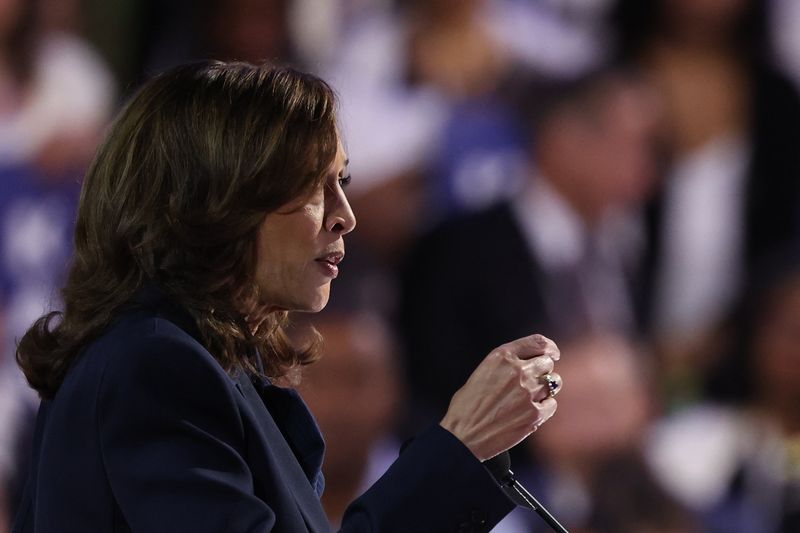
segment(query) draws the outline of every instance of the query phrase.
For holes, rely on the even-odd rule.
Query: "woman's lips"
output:
[[[339,271],[338,265],[344,257],[344,252],[333,252],[316,259],[316,261],[320,266],[324,273],[332,278],[337,278]]]
[[[339,269],[337,265],[327,261],[323,260],[317,260],[318,264],[325,274],[335,279],[338,275]]]

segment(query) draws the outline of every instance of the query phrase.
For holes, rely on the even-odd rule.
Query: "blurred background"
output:
[[[565,386],[556,417],[513,451],[514,471],[571,531],[581,533],[784,533],[800,531],[800,100],[800,3],[796,0],[0,0],[0,518],[0,533],[8,532],[25,478],[37,401],[14,364],[14,340],[45,310],[58,305],[58,290],[69,262],[72,228],[82,175],[109,120],[143,80],[175,64],[205,58],[287,63],[323,76],[341,96],[340,123],[354,178],[348,193],[359,221],[328,308],[321,315],[296,317],[298,340],[314,325],[326,338],[324,359],[307,371],[301,389],[327,437],[325,510],[336,526],[347,503],[378,477],[397,454],[400,443],[444,414],[449,398],[491,348],[513,338],[540,331],[560,343]],[[547,531],[534,513],[515,511],[495,530],[508,533]]]

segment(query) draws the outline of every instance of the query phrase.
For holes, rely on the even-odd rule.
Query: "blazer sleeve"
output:
[[[489,472],[456,437],[436,424],[417,436],[379,480],[349,507],[343,519],[341,533],[379,532],[384,533],[406,533],[410,531],[417,533],[475,533],[488,532],[516,506],[505,495]]]
[[[110,485],[124,519],[133,531],[176,533],[184,532],[201,533],[270,531],[275,524],[275,514],[269,506],[255,496],[251,473],[243,457],[244,429],[227,376],[218,364],[198,345],[184,339],[145,335],[115,354],[105,369],[98,393],[97,421],[102,457]]]

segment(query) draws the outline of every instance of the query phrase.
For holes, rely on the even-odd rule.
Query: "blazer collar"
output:
[[[290,394],[277,402],[273,401],[282,394],[275,391],[260,394],[247,372],[239,371],[233,378],[236,386],[245,398],[266,439],[270,444],[270,449],[283,469],[277,474],[283,476],[287,486],[294,495],[300,511],[310,531],[321,533],[331,531],[319,499],[323,483],[321,471],[317,465],[321,466],[322,450],[317,454],[307,452],[314,447],[309,445],[317,435],[321,446],[322,440],[315,422],[311,419],[312,425],[306,426],[304,435],[298,430],[301,420],[294,421],[295,428],[287,428],[286,433],[282,432],[272,413],[273,409],[278,413],[278,418],[289,414],[298,415],[302,409],[307,409],[300,398],[295,396],[299,405],[289,408],[286,404],[293,401]],[[265,385],[274,389],[279,389],[271,385]],[[291,441],[297,451],[293,451]]]
[[[325,447],[324,441],[316,421],[297,391],[291,388],[284,388],[273,385],[265,378],[251,376],[250,380],[261,400],[292,450],[305,474],[318,496],[321,496],[324,489],[324,478],[322,474],[322,469]]]

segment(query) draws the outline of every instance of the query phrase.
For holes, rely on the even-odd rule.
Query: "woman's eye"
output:
[[[343,177],[338,180],[341,187],[345,188],[350,184],[351,180],[351,175],[347,175],[349,176]]]

